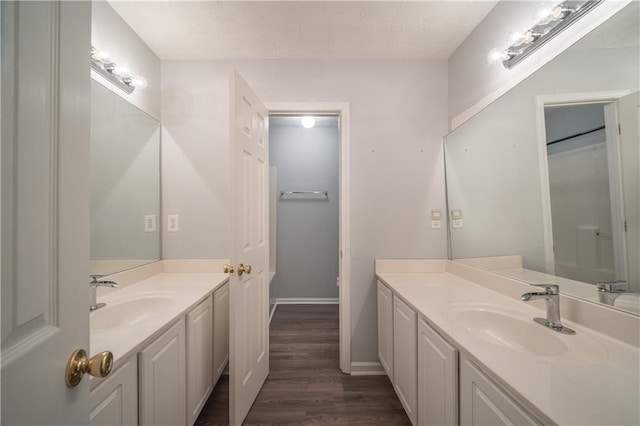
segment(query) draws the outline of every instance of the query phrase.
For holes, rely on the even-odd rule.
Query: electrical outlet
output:
[[[456,229],[463,228],[463,219],[453,219],[452,222],[452,227]]]
[[[157,226],[156,215],[145,215],[145,232],[156,232],[157,228]]]
[[[179,215],[168,215],[167,218],[167,231],[170,232],[178,232],[179,230]]]
[[[431,228],[434,229],[442,229],[442,221],[438,219],[439,220],[432,219],[431,222]]]

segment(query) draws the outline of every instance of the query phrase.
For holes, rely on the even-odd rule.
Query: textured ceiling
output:
[[[117,12],[161,59],[197,60],[202,59],[447,59],[498,1],[117,1],[109,2]]]

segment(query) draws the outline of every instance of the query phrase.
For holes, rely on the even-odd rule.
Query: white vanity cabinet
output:
[[[422,426],[435,425],[458,425],[458,351],[446,341],[421,318],[418,325],[418,424]]]
[[[417,349],[416,345],[417,335],[417,320],[416,313],[398,297],[393,296],[393,379],[394,388],[412,424],[417,425]]]
[[[214,292],[213,297],[213,383],[215,385],[222,374],[229,359],[229,284],[226,283]]]
[[[213,389],[214,378],[213,373],[213,303],[211,295],[203,301],[186,315],[187,396],[187,425],[193,425]]]
[[[377,285],[377,313],[378,335],[378,357],[380,362],[392,383],[394,382],[393,371],[393,292],[378,280]]]
[[[139,377],[140,381],[139,398],[140,425],[177,425],[184,424],[186,419],[186,402],[185,391],[186,379],[185,356],[185,321],[183,317],[139,353]]]
[[[90,425],[95,426],[129,426],[138,424],[138,383],[137,358],[134,354],[124,362],[106,378],[99,380],[99,384],[90,391]]]
[[[538,422],[486,376],[470,361],[464,357],[461,357],[460,364],[460,425],[537,425],[542,424]]]

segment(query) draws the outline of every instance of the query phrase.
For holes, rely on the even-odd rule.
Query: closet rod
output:
[[[550,145],[565,141],[570,139],[589,134],[597,131],[605,129],[604,125],[584,132],[579,133],[569,136],[552,141],[547,143],[547,146]]]

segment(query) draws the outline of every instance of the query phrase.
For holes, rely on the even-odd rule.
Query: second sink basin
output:
[[[150,320],[157,316],[173,304],[171,297],[160,295],[146,295],[144,296],[135,298],[120,302],[109,304],[91,313],[90,318],[90,328],[94,330],[109,329],[133,325]]]
[[[558,357],[567,353],[569,349],[567,345],[555,335],[553,330],[547,329],[533,322],[527,322],[504,313],[482,308],[469,308],[465,309],[457,309],[452,313],[456,321],[475,336],[492,344],[520,352],[528,352],[547,357]]]

